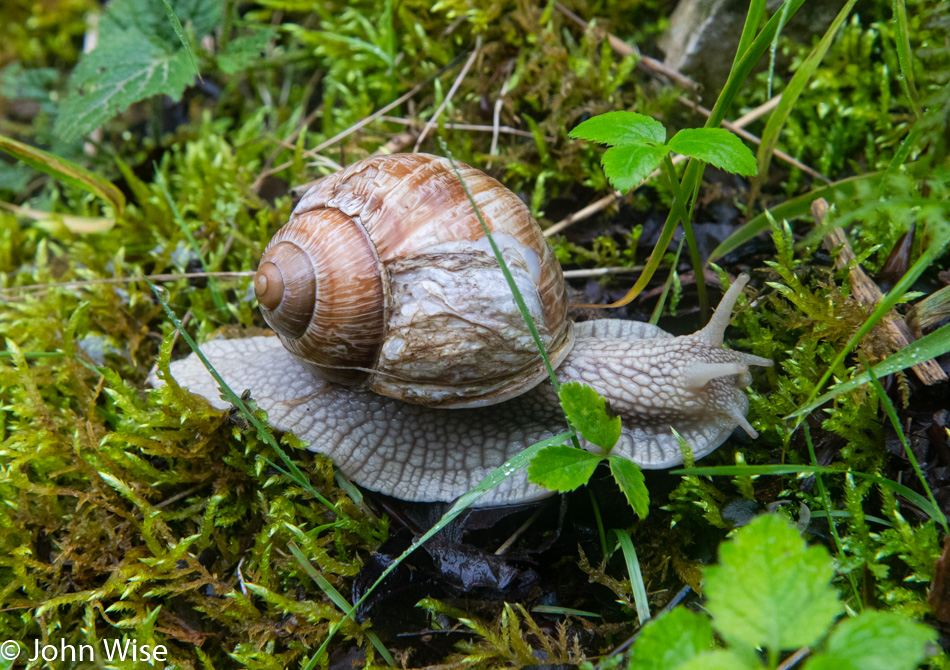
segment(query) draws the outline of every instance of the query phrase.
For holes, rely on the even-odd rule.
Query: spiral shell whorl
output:
[[[288,349],[316,367],[323,377],[339,383],[352,384],[365,377],[365,370],[373,365],[380,345],[383,328],[383,292],[379,266],[371,243],[360,225],[336,209],[324,209],[297,215],[275,235],[264,254],[255,279],[255,289],[265,320],[279,335]]]

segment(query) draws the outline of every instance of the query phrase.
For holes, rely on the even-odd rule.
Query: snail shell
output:
[[[469,200],[448,160],[427,154],[402,154],[365,159],[315,184],[298,203],[290,220],[269,243],[255,278],[255,289],[265,320],[277,332],[285,346],[332,382],[358,387],[401,400],[429,406],[476,407],[498,403],[529,390],[547,376],[543,362]],[[524,203],[496,180],[461,163],[458,169],[519,287],[553,365],[557,366],[573,348],[572,324],[567,318],[566,289],[558,262]]]

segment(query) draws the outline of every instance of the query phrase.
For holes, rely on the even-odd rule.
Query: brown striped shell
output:
[[[430,406],[473,407],[494,404],[527,391],[546,377],[544,365],[471,204],[448,160],[425,154],[400,154],[364,159],[318,182],[301,198],[290,220],[269,243],[255,278],[255,288],[264,317],[290,351],[309,362],[323,377],[338,383],[360,386],[390,397]],[[521,200],[497,181],[468,165],[459,164],[459,171],[505,259],[531,313],[553,365],[557,366],[573,347],[572,323],[567,319],[566,293],[560,267],[538,226]]]

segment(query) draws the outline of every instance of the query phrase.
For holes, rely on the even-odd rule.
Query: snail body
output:
[[[235,393],[248,388],[275,428],[291,431],[328,457],[361,486],[408,500],[447,501],[456,498],[521,449],[566,430],[564,417],[535,348],[471,206],[448,162],[422,153],[367,159],[317,183],[302,199],[289,222],[268,245],[254,283],[264,316],[280,336],[211,341],[202,346],[203,353]],[[608,318],[573,325],[566,317],[566,291],[557,261],[523,203],[496,181],[465,165],[461,173],[517,281],[561,382],[582,381],[606,396],[623,421],[622,436],[614,451],[647,468],[668,468],[683,461],[671,427],[686,439],[698,459],[715,449],[739,426],[755,438],[756,433],[745,417],[749,403],[741,388],[750,384],[749,365],[772,365],[770,360],[723,348],[722,337],[747,275],[733,283],[705,329],[677,338],[652,325]],[[176,382],[224,409],[216,384],[194,354],[170,365]],[[517,503],[549,495],[519,473],[479,500],[480,505]],[[333,252],[332,242],[342,240],[356,252]],[[323,264],[341,260],[344,270],[325,270]],[[331,307],[342,316],[326,316]]]

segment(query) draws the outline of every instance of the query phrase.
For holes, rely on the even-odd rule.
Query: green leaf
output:
[[[0,134],[0,151],[4,151],[25,164],[30,166],[72,186],[92,193],[105,200],[112,206],[116,218],[120,218],[123,214],[126,200],[122,192],[113,184],[107,180],[66,159],[6,137]]]
[[[842,610],[837,592],[830,583],[834,570],[833,563],[826,549],[820,546],[808,547],[797,531],[783,518],[777,515],[764,515],[737,531],[734,539],[720,546],[720,565],[707,568],[705,591],[708,611],[712,614],[715,628],[728,640],[737,640],[751,647],[764,647],[772,653],[812,645],[819,640]]]
[[[613,477],[635,512],[641,518],[645,518],[649,510],[649,494],[644,482],[644,478],[641,468],[634,462],[626,458],[618,456],[609,456],[608,460]]]
[[[241,71],[251,66],[266,50],[275,33],[275,29],[270,26],[263,26],[251,34],[238,37],[230,41],[222,54],[218,55],[218,66],[221,71],[231,74]]]
[[[914,670],[924,658],[927,643],[935,640],[936,634],[931,628],[914,622],[902,615],[894,612],[881,612],[865,611],[856,617],[842,622],[830,637],[826,652],[811,658],[804,670]]]
[[[99,43],[93,51],[83,55],[71,75],[68,92],[61,105],[54,127],[55,134],[65,140],[72,141],[90,132],[132,104],[155,95],[162,94],[178,100],[187,86],[193,82],[195,75],[191,51],[181,47],[183,33],[175,30],[183,24],[189,27],[198,40],[220,24],[221,3],[214,0],[169,0],[168,4],[180,25],[176,27],[170,22],[164,3],[147,0],[112,0],[99,25]]]
[[[94,130],[108,120],[134,103],[158,94],[164,94],[177,101],[195,76],[187,52],[181,49],[173,51],[166,45],[159,45],[136,30],[128,30],[119,34],[106,35],[95,50],[85,55],[74,70],[70,80],[70,91],[62,103],[53,131],[64,140],[71,141]]]
[[[611,409],[607,401],[592,388],[579,382],[569,382],[560,386],[558,393],[561,405],[569,421],[586,440],[601,447],[607,452],[615,445],[621,435],[621,420]]]
[[[602,161],[605,173],[612,186],[619,191],[627,191],[635,187],[660,165],[663,158],[667,155],[669,148],[665,145],[658,146],[640,145],[628,145],[609,149],[603,154]]]
[[[556,491],[571,491],[587,483],[600,461],[601,457],[581,449],[569,446],[551,446],[540,451],[531,462],[528,468],[528,477],[531,482]]]
[[[99,26],[100,45],[114,35],[130,30],[134,30],[156,41],[156,43],[176,46],[180,43],[178,30],[170,21],[163,3],[158,3],[151,0],[113,0],[108,4]],[[188,26],[199,40],[220,25],[222,3],[217,0],[169,0],[168,4],[181,24]]]
[[[738,136],[727,130],[720,128],[701,128],[697,129],[685,129],[678,132],[669,142],[669,150],[701,160],[720,169],[746,176],[754,176],[756,172],[756,163],[754,155]]]
[[[614,533],[624,556],[632,590],[639,621],[641,626],[646,624],[651,617],[648,596],[637,553],[629,533],[625,530],[619,529],[614,529]]]
[[[761,670],[762,666],[757,664],[752,666],[731,651],[720,649],[705,653],[677,667],[677,670]]]
[[[612,145],[624,145],[648,143],[662,144],[666,137],[666,130],[662,124],[648,116],[632,112],[622,111],[613,111],[588,119],[577,126],[568,134],[571,138],[587,140]]]
[[[683,607],[677,607],[645,625],[633,648],[630,670],[677,670],[686,662],[713,648],[712,624],[707,616],[694,613]]]

